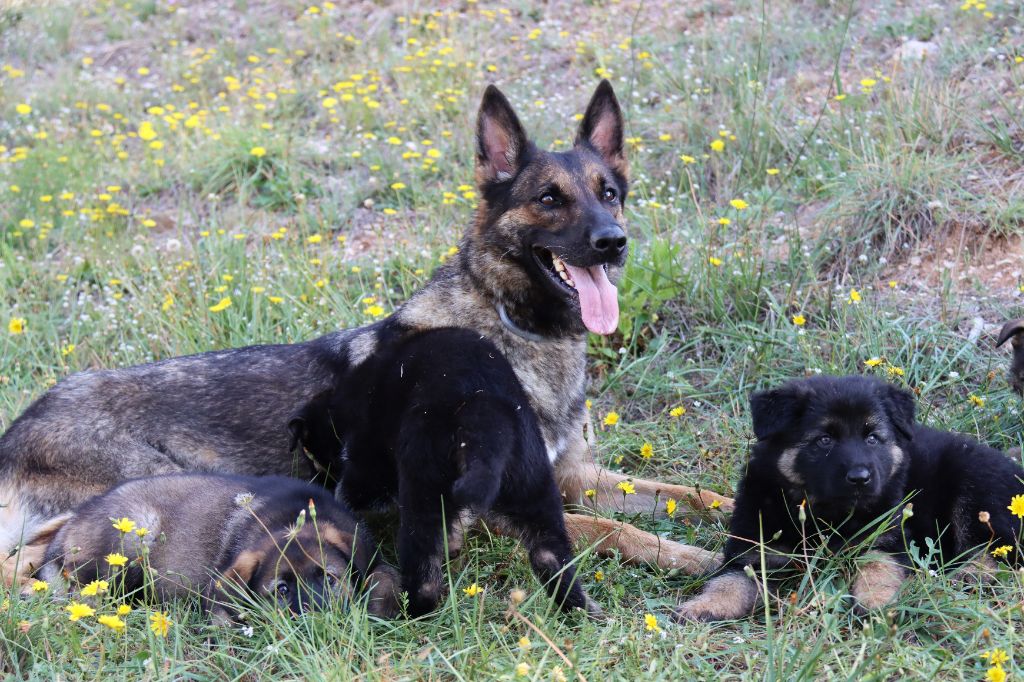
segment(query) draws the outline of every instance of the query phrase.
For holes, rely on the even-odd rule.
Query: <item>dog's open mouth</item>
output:
[[[599,264],[587,267],[582,267],[571,265],[550,250],[542,247],[534,247],[533,252],[539,264],[555,284],[569,296],[578,298],[583,324],[592,332],[604,335],[611,334],[617,329],[619,313],[616,288],[607,277],[607,264]]]

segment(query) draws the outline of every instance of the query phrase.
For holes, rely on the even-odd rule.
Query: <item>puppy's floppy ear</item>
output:
[[[790,429],[803,415],[808,394],[806,389],[798,385],[791,384],[779,388],[754,392],[750,397],[751,414],[755,436],[760,440],[768,440]]]
[[[628,172],[628,165],[624,153],[624,120],[619,104],[609,81],[605,79],[597,87],[589,103],[580,124],[575,144],[586,144],[598,152],[609,166],[621,174],[624,179]]]
[[[502,182],[512,179],[522,166],[530,148],[530,143],[521,124],[510,103],[497,87],[489,85],[484,93],[478,114],[477,129],[477,164],[476,171],[478,184],[493,182]]]
[[[1013,320],[1006,323],[1001,330],[996,343],[997,348],[1012,338],[1015,346],[1024,344],[1024,318]]]
[[[882,393],[882,402],[889,417],[893,424],[905,438],[911,439],[913,435],[916,411],[916,403],[914,395],[910,392],[890,384],[885,384]]]

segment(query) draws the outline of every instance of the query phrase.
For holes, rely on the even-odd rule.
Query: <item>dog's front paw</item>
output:
[[[588,595],[585,595],[585,603],[583,609],[591,620],[605,620],[607,617],[601,606]]]
[[[673,617],[677,622],[686,621],[710,621],[739,619],[751,613],[757,601],[758,587],[755,582],[742,573],[731,572],[716,577],[707,583],[700,594],[682,604],[673,611]]]
[[[875,610],[883,607],[894,600],[907,575],[906,569],[902,566],[890,555],[878,553],[874,555],[860,567],[851,589],[851,593],[857,603],[857,608],[863,612]]]

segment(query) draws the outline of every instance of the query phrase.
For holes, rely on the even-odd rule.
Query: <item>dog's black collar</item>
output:
[[[529,341],[538,342],[543,342],[547,339],[541,335],[531,332],[525,330],[515,324],[508,315],[503,303],[499,302],[495,306],[500,320],[505,327],[514,334]]]

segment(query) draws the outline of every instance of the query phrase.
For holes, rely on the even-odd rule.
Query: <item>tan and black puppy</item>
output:
[[[1000,347],[1009,340],[1013,349],[1013,356],[1008,374],[1008,380],[1015,391],[1024,395],[1024,318],[1009,321],[1003,326],[997,340],[996,347]]]
[[[397,613],[397,576],[392,568],[376,559],[375,546],[366,530],[326,490],[289,478],[186,474],[151,477],[129,481],[81,505],[49,544],[40,576],[56,585],[66,578],[78,586],[109,577],[113,571],[105,557],[115,553],[127,557],[127,564],[116,573],[125,593],[144,597],[148,576],[158,599],[166,600],[191,594],[204,594],[207,608],[216,621],[230,620],[233,614],[230,597],[245,594],[274,600],[294,613],[322,608],[332,601],[351,598],[360,587],[370,590],[369,612],[385,617]]]
[[[907,547],[937,547],[943,567],[958,564],[982,547],[1003,548],[997,553],[1013,564],[1021,563],[1020,523],[1007,508],[1014,496],[1024,494],[1024,467],[1003,453],[963,435],[931,429],[916,422],[914,395],[876,378],[860,376],[816,376],[751,395],[751,413],[756,441],[738,494],[721,567],[698,595],[678,608],[676,618],[707,620],[735,619],[750,614],[759,600],[759,585],[744,573],[749,565],[757,570],[763,558],[770,569],[780,566],[806,542],[817,536],[834,552],[867,546],[850,590],[861,610],[880,608],[893,599],[912,568]],[[913,506],[908,514],[902,501],[909,499]]]

